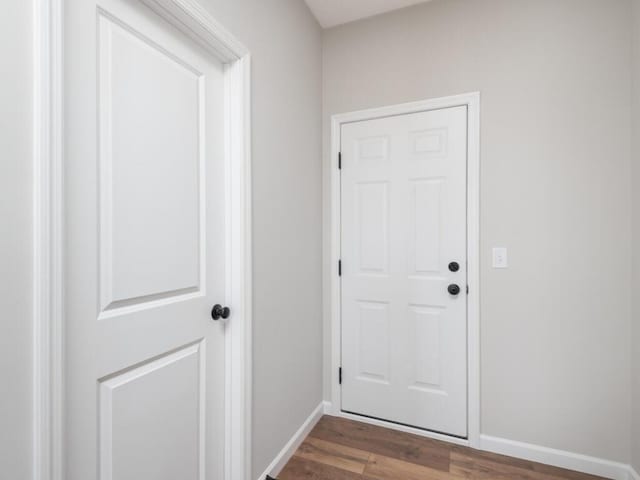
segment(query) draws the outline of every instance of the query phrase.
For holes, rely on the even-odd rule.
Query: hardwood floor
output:
[[[328,416],[324,416],[309,435],[279,475],[277,480],[459,480],[463,479],[484,480],[591,480],[602,478],[522,460],[474,450],[418,436],[354,421]]]

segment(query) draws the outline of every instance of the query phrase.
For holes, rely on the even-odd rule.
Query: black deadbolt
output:
[[[450,284],[447,289],[448,289],[449,294],[454,295],[454,296],[459,294],[460,292],[460,288],[458,285],[454,284]]]
[[[222,307],[221,305],[217,304],[212,308],[211,315],[213,320],[226,319],[230,316],[230,309],[227,307]]]
[[[456,261],[449,263],[448,267],[451,272],[455,272],[459,271],[460,267],[460,266]]]

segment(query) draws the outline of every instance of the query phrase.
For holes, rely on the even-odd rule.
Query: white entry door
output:
[[[225,303],[225,197],[223,67],[195,43],[136,0],[65,0],[65,92],[66,356],[66,480],[222,480],[224,441],[224,322],[212,320],[212,306]]]
[[[463,106],[343,124],[341,132],[342,168],[341,172],[342,356],[342,410],[349,412],[461,437],[467,437],[467,275],[466,254],[467,106]]]

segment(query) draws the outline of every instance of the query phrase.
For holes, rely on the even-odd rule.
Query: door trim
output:
[[[342,412],[338,369],[341,365],[341,285],[338,273],[338,262],[340,258],[341,226],[340,174],[338,167],[338,154],[340,150],[341,128],[343,124],[386,117],[459,106],[468,106],[467,240],[468,282],[469,286],[467,319],[468,323],[467,344],[468,366],[468,438],[465,442],[453,437],[412,428],[411,432],[442,440],[447,439],[459,444],[463,443],[477,449],[480,442],[480,329],[479,294],[480,285],[479,268],[479,233],[480,107],[480,92],[464,94],[334,115],[331,118],[331,171],[329,209],[330,213],[329,262],[329,303],[328,308],[330,335],[330,414],[350,418],[356,417]],[[391,422],[376,420],[376,424],[396,429],[403,429]],[[375,423],[364,417],[357,417],[361,421]]]
[[[33,167],[33,428],[33,480],[65,480],[64,383],[65,332],[64,307],[65,274],[64,269],[64,213],[63,36],[64,32],[63,17],[64,0],[34,0]],[[225,65],[225,160],[228,186],[227,237],[230,253],[227,259],[227,303],[234,307],[234,316],[227,326],[225,337],[225,480],[248,480],[251,472],[252,298],[250,77],[250,52],[222,26],[196,0],[140,0],[162,17],[205,48],[219,61]]]

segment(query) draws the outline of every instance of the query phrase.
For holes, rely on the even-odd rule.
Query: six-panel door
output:
[[[66,0],[65,5],[65,64],[66,324],[66,392],[67,480],[217,480],[222,478],[224,438],[224,324],[211,320],[210,307],[225,300],[225,186],[223,118],[223,67],[212,56],[138,1],[118,0]]]
[[[463,437],[467,436],[467,377],[466,222],[467,108],[463,106],[344,124],[341,131],[342,168],[341,172],[342,344],[342,410],[416,427]],[[454,261],[461,267],[456,271],[448,265]]]

